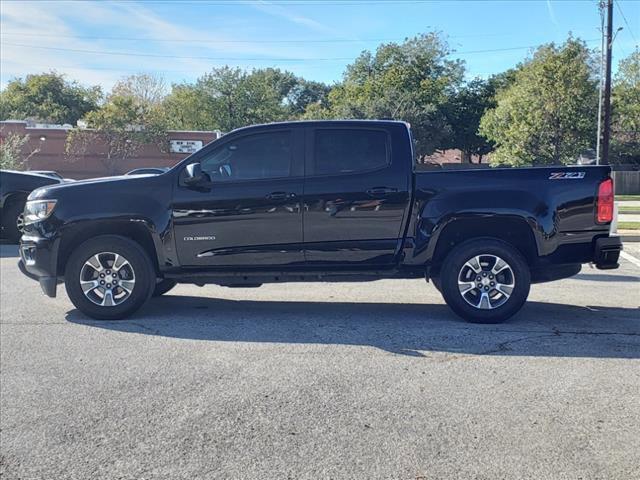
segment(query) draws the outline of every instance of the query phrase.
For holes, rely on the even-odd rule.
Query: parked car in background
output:
[[[66,182],[71,182],[75,181],[74,179],[63,177],[62,175],[55,171],[45,171],[35,170],[31,170],[27,173],[31,173],[48,176],[54,178],[65,181]]]
[[[55,296],[58,283],[64,280],[69,298],[79,310],[94,318],[117,319],[131,315],[153,295],[161,295],[180,282],[202,285],[209,283],[232,287],[254,287],[273,282],[344,282],[415,278],[431,279],[453,311],[471,321],[487,323],[504,321],[520,309],[528,297],[530,284],[571,277],[590,261],[599,269],[616,269],[622,241],[609,233],[613,214],[613,185],[610,166],[600,166],[416,171],[411,132],[407,123],[388,121],[315,121],[263,125],[236,130],[190,156],[164,175],[103,178],[41,188],[31,194],[25,210],[25,230],[20,249],[20,269],[39,282],[46,295]]]
[[[61,183],[63,182],[62,178],[58,178],[33,172],[20,172],[16,171],[0,170],[0,218],[2,229],[2,236],[13,242],[18,242],[22,233],[23,225],[23,218],[22,214],[28,195],[35,189],[43,186]]]
[[[54,178],[61,180],[65,180],[64,179],[58,172],[52,171],[51,171],[30,170],[29,173],[31,173],[48,176]]]
[[[167,167],[146,167],[144,168],[139,168],[129,171],[124,175],[136,175],[161,174],[166,172],[170,169]]]

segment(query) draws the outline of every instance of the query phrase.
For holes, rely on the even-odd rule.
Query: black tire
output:
[[[18,243],[22,235],[22,231],[18,227],[18,220],[23,214],[25,204],[24,200],[15,200],[3,208],[2,219],[3,233],[6,239],[14,243]]]
[[[84,242],[71,253],[65,271],[65,284],[66,290],[72,302],[81,312],[94,319],[110,320],[123,319],[131,315],[144,305],[151,296],[156,284],[156,276],[152,261],[149,256],[139,244],[127,238],[114,235],[102,235]],[[127,261],[133,273],[129,273],[128,278],[133,278],[134,282],[129,294],[123,291],[121,303],[113,305],[100,305],[93,302],[99,299],[102,286],[91,290],[93,301],[85,294],[81,285],[81,275],[87,274],[87,269],[83,270],[87,261],[102,253],[100,263],[107,268],[103,272],[109,272],[110,254],[117,254]],[[109,303],[113,303],[117,295],[114,293]],[[116,286],[114,281],[113,292],[119,292]],[[117,279],[122,284],[127,277]],[[98,277],[95,281],[102,281]],[[117,274],[122,275],[123,271]]]
[[[440,276],[435,276],[430,279],[431,282],[437,290],[441,293],[442,293],[442,288]]]
[[[509,244],[496,239],[480,238],[468,241],[456,246],[444,261],[440,274],[442,293],[446,302],[455,313],[466,320],[475,323],[499,323],[505,321],[519,311],[526,301],[530,290],[531,279],[528,264],[519,251]],[[460,277],[466,284],[463,288],[468,288],[471,284],[480,285],[484,282],[489,282],[489,276],[496,282],[504,282],[503,290],[510,290],[510,297],[490,285],[483,285],[480,289],[474,287],[463,295],[458,282]],[[497,275],[492,274],[491,263],[496,256],[507,263],[510,270],[505,269]],[[474,259],[480,256],[481,270],[478,274],[466,262],[477,265]],[[478,307],[470,304],[478,302]],[[505,287],[512,283],[513,287]],[[488,292],[483,291],[488,288]]]
[[[176,286],[177,282],[172,279],[164,279],[156,284],[153,292],[151,297],[158,297],[166,293]]]

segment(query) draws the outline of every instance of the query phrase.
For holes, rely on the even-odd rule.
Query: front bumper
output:
[[[594,259],[593,263],[595,264],[596,268],[604,270],[611,269],[615,269],[619,267],[618,259],[623,248],[623,245],[620,236],[611,236],[607,237],[600,237],[595,240],[594,255]]]
[[[50,297],[56,297],[57,284],[59,283],[57,272],[57,241],[51,239],[39,237],[31,237],[24,235],[21,240],[19,249],[20,255],[20,259],[18,263],[19,268],[23,274],[30,278],[39,282],[42,289],[45,294]]]

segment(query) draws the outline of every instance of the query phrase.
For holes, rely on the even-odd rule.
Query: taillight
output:
[[[598,190],[597,201],[596,205],[597,211],[597,223],[604,224],[609,223],[613,220],[614,206],[614,187],[612,178],[608,178],[600,183]]]

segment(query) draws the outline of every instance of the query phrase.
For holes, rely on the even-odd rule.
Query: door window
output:
[[[287,177],[290,176],[292,159],[291,136],[291,131],[277,131],[244,136],[226,143],[212,152],[201,161],[202,170],[209,175],[212,181],[229,181]]]
[[[347,129],[323,129],[315,131],[314,159],[313,172],[316,175],[324,175],[348,173],[378,169],[388,165],[390,157],[386,132],[381,130]]]

